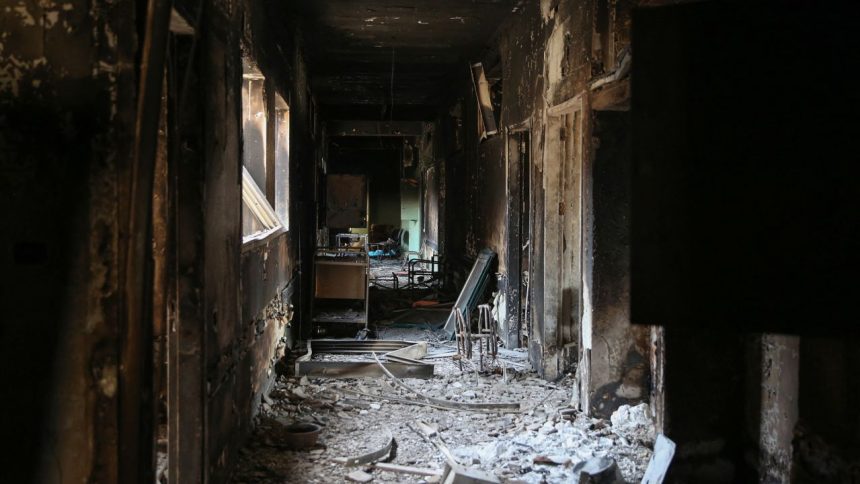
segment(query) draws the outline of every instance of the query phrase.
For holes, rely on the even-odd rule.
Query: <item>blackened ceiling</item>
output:
[[[312,85],[320,112],[327,118],[360,119],[430,119],[452,92],[452,87],[468,70],[468,63],[479,60],[489,51],[493,36],[506,17],[518,9],[519,0],[292,0],[286,9],[302,26]]]

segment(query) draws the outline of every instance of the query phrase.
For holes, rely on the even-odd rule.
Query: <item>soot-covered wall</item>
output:
[[[292,183],[297,207],[314,194],[296,188],[313,172],[314,145],[307,116],[309,96],[300,43],[294,31],[274,24],[258,2],[218,2],[198,15],[196,5],[177,2],[176,7],[197,35],[187,32],[170,36],[158,167],[155,258],[164,285],[157,285],[154,310],[172,331],[167,335],[170,369],[164,389],[149,387],[159,383],[133,378],[123,360],[138,341],[126,341],[124,279],[129,276],[125,256],[132,179],[130,175],[138,86],[142,2],[10,2],[0,24],[0,185],[9,198],[2,251],[7,272],[1,284],[5,314],[2,332],[3,376],[12,397],[4,399],[4,415],[14,415],[6,430],[19,438],[6,457],[17,463],[0,469],[1,481],[124,482],[156,472],[130,444],[145,450],[158,422],[142,423],[139,436],[128,431],[137,424],[126,419],[130,408],[144,419],[155,417],[156,399],[163,397],[170,408],[168,446],[171,480],[224,482],[268,382],[286,329],[304,212],[294,207],[290,231],[260,247],[242,252],[241,215],[241,134],[240,129],[241,43],[250,40],[273,87],[289,100],[293,114]],[[135,365],[162,367],[144,350]]]
[[[585,0],[544,1],[519,6],[493,39],[483,62],[501,93],[498,112],[500,132],[483,140],[479,135],[477,102],[468,72],[463,72],[462,88],[438,121],[437,167],[444,167],[446,184],[445,247],[452,262],[465,255],[463,271],[480,248],[489,247],[499,255],[498,289],[504,296],[503,332],[511,335],[507,344],[531,344],[532,362],[545,377],[554,378],[579,367],[584,407],[607,415],[621,404],[646,400],[649,393],[650,329],[631,326],[629,316],[629,240],[623,232],[630,203],[622,183],[630,168],[623,149],[612,149],[612,145],[629,133],[629,124],[606,115],[602,133],[593,133],[595,110],[626,110],[629,101],[624,60],[629,42],[629,21],[634,2]],[[511,132],[524,133],[529,137],[527,181],[518,167],[510,164]],[[529,183],[526,203],[530,221],[520,228],[516,208],[505,201],[520,195],[521,183]],[[596,209],[603,212],[608,232],[594,233]],[[529,233],[525,250],[509,233],[511,229]],[[591,184],[600,183],[601,196],[608,189],[617,189],[614,195],[597,199]],[[517,273],[523,258],[529,259],[528,275]],[[606,139],[599,157],[594,136]],[[528,304],[520,304],[519,291],[529,291]],[[561,186],[555,186],[563,172],[567,178]],[[557,228],[560,215],[570,220]],[[595,182],[595,172],[604,178]],[[528,305],[529,319],[523,319]]]
[[[2,255],[3,276],[0,289],[4,314],[0,339],[0,370],[6,388],[3,406],[5,435],[14,436],[14,445],[8,446],[0,476],[3,482],[60,481],[117,481],[118,404],[120,371],[122,230],[127,218],[122,205],[127,202],[129,184],[127,179],[134,127],[136,80],[136,12],[134,3],[87,2],[72,0],[65,2],[5,2],[0,27],[0,190],[4,195]]]
[[[305,243],[301,236],[314,230],[308,229],[303,200],[313,197],[312,184],[302,183],[303,178],[313,175],[316,152],[315,140],[316,127],[310,124],[309,109],[311,100],[300,30],[291,19],[278,16],[275,7],[259,2],[245,2],[247,12],[244,43],[245,55],[252,57],[266,79],[266,109],[270,131],[274,130],[276,107],[275,92],[285,100],[289,108],[289,175],[287,179],[277,175],[266,191],[289,190],[288,226],[286,231],[270,239],[264,244],[244,247],[241,252],[240,328],[233,336],[225,338],[225,345],[218,364],[229,377],[229,388],[233,396],[228,398],[230,414],[223,417],[237,422],[233,431],[218,430],[217,435],[229,457],[224,468],[230,469],[235,455],[250,429],[252,420],[276,377],[275,364],[293,344],[298,336],[298,313],[302,305],[300,298],[302,282],[299,275],[299,244]],[[267,156],[274,160],[276,150],[275,136],[266,137]]]
[[[607,417],[619,404],[651,400],[661,429],[680,444],[673,470],[674,479],[748,480],[760,476],[789,476],[796,465],[811,473],[810,443],[795,441],[793,463],[791,433],[797,419],[810,441],[821,437],[844,457],[855,439],[834,436],[834,421],[855,422],[844,413],[844,402],[856,399],[856,385],[846,384],[845,375],[855,373],[856,361],[844,356],[841,344],[827,338],[793,340],[772,335],[750,336],[728,331],[681,330],[673,327],[659,332],[648,326],[661,321],[630,321],[630,291],[630,181],[632,173],[629,70],[636,48],[630,45],[633,10],[683,3],[674,1],[544,0],[519,7],[492,41],[482,62],[490,70],[501,59],[500,134],[483,140],[477,135],[477,103],[467,71],[463,73],[461,88],[437,120],[436,166],[446,172],[444,243],[451,255],[473,257],[478,249],[488,246],[501,255],[499,288],[507,297],[506,329],[520,327],[529,341],[532,363],[544,377],[555,378],[567,369],[576,368],[582,409]],[[556,266],[567,262],[550,243],[558,225],[553,219],[570,213],[556,203],[565,202],[566,189],[557,194],[554,175],[572,152],[581,152],[580,233],[563,232],[561,247],[581,243],[582,281],[556,280]],[[517,227],[510,201],[521,177],[508,150],[512,133],[528,133],[530,140],[530,227]],[[528,320],[522,320],[524,308],[516,306],[517,291],[527,289],[512,273],[521,257],[510,227],[529,232]],[[581,319],[553,321],[546,317],[558,304],[553,293],[566,284],[579,293]],[[819,369],[826,347],[836,356],[826,372]],[[558,129],[578,114],[572,129],[559,136]],[[819,378],[833,380],[833,390],[824,391]],[[574,338],[565,339],[564,325],[572,325]]]
[[[328,172],[334,174],[353,174],[366,176],[369,202],[368,218],[371,225],[388,225],[396,229],[401,223],[400,181],[402,172],[403,142],[402,138],[332,137],[329,142],[329,161]]]

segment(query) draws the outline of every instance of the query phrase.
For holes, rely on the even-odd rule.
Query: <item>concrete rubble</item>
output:
[[[348,379],[280,378],[270,395],[271,403],[264,404],[255,433],[242,452],[233,482],[294,482],[325,483],[354,481],[360,471],[373,477],[374,482],[435,482],[436,475],[415,475],[374,468],[372,463],[349,468],[337,462],[342,459],[375,451],[385,446],[390,434],[396,440],[391,453],[378,462],[390,462],[394,469],[406,466],[440,474],[445,467],[445,457],[429,439],[416,430],[419,420],[437,430],[435,438],[450,450],[457,463],[466,469],[492,476],[502,482],[570,482],[574,475],[574,467],[591,459],[605,457],[614,460],[625,482],[638,482],[644,474],[654,443],[654,430],[647,404],[621,407],[609,421],[585,416],[569,410],[574,384],[571,375],[554,384],[540,379],[530,370],[519,370],[526,357],[524,352],[506,351],[498,363],[508,358],[504,371],[481,374],[467,361],[463,371],[450,357],[427,360],[436,364],[436,375],[431,379],[404,379],[405,383],[417,391],[436,398],[462,402],[520,402],[523,410],[519,413],[501,413],[449,410],[407,403],[415,400],[415,395],[383,378]],[[304,421],[317,423],[324,426],[317,446],[307,451],[290,451],[279,440],[277,426]],[[446,351],[437,345],[430,353]]]
[[[654,442],[655,438],[655,429],[650,408],[648,404],[643,403],[635,406],[622,405],[611,415],[610,419],[614,432],[620,436],[629,439],[637,439],[646,442]]]

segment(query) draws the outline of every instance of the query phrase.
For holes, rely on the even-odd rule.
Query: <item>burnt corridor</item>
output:
[[[857,319],[858,148],[860,113],[858,9],[847,2],[672,0],[1,0],[0,12],[0,192],[3,196],[0,351],[4,445],[0,482],[162,484],[319,482],[512,483],[860,483],[860,332]]]

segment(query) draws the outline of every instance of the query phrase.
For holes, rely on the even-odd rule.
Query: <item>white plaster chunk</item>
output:
[[[357,470],[347,474],[346,478],[350,481],[362,483],[366,483],[373,480],[373,476],[362,471]]]
[[[610,420],[612,424],[613,431],[617,434],[633,440],[641,440],[647,442],[653,442],[656,437],[654,423],[651,410],[647,403],[643,403],[632,407],[628,405],[622,405],[611,415]]]

